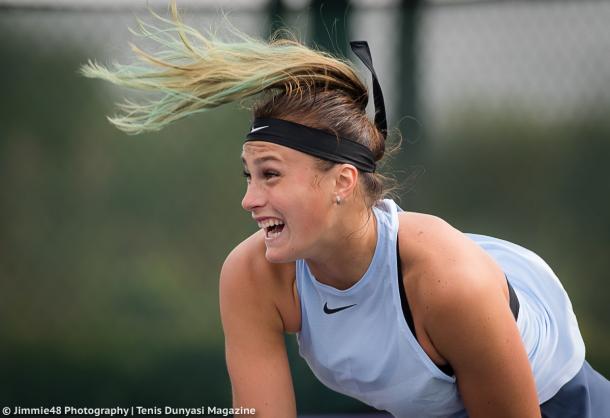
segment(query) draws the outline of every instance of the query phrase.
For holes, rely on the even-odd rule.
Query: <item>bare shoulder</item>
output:
[[[295,318],[293,318],[295,299],[294,283],[295,277],[295,263],[286,263],[282,264],[270,263],[265,257],[265,245],[262,233],[258,230],[235,247],[226,258],[221,269],[220,280],[220,290],[221,310],[241,311],[248,315],[253,311],[262,312],[272,316],[279,313],[284,331],[290,332],[294,326]]]
[[[501,307],[508,298],[508,292],[502,271],[492,258],[461,232],[439,217],[421,213],[407,212],[399,214],[399,229],[398,233],[405,291],[410,306],[418,341],[430,358],[438,365],[442,365],[453,359],[451,350],[465,347],[465,344],[452,344],[455,340],[447,338],[457,329],[470,329],[481,315],[486,315],[481,300]],[[453,362],[454,369],[460,365]],[[508,302],[505,309],[508,313]]]
[[[458,382],[458,389],[470,416],[497,416],[498,411],[506,411],[505,416],[540,416],[534,379],[517,325],[508,303],[508,290],[504,273],[491,257],[465,235],[438,217],[410,212],[400,215],[399,237],[401,258],[403,265],[403,281],[412,313],[418,341],[428,356],[438,365],[451,364]]]
[[[230,252],[223,264],[221,276],[221,281],[239,281],[240,285],[248,286],[263,287],[272,286],[280,279],[294,270],[294,263],[278,264],[270,263],[265,257],[265,246],[263,236],[261,231],[257,231],[239,244]],[[233,278],[238,275],[240,278]]]
[[[411,267],[419,268],[423,267],[430,268],[442,267],[447,268],[455,267],[461,262],[466,261],[469,257],[476,256],[476,245],[469,240],[465,235],[441,218],[433,215],[414,212],[401,212],[399,216],[399,240],[401,244],[401,254],[411,263]]]
[[[468,298],[477,293],[495,292],[506,293],[506,286],[503,273],[495,261],[477,245],[464,234],[444,220],[437,216],[413,212],[407,212],[399,214],[399,237],[401,257],[405,274],[404,280],[410,302],[425,304],[427,310],[436,307],[443,309],[449,307],[448,302],[458,303],[463,298]]]
[[[266,276],[263,274],[252,274],[256,271],[262,273],[269,268],[264,261],[264,243],[261,234],[257,231],[237,245],[228,255],[223,264],[221,272],[221,282],[226,282],[239,281],[235,276],[240,276],[239,282],[245,285],[249,285],[259,277]]]

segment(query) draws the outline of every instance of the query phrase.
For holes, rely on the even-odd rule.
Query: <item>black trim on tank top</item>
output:
[[[416,334],[413,319],[406,295],[402,274],[401,260],[400,257],[398,237],[397,236],[396,243],[397,266],[398,270],[398,280],[401,305],[404,317],[414,337],[416,338]],[[515,319],[517,321],[520,306],[518,298],[508,279],[506,277],[509,294],[509,305]],[[444,373],[449,376],[454,376],[454,371],[450,364],[436,366]]]

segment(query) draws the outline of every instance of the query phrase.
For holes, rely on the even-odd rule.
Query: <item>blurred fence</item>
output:
[[[265,36],[269,31],[269,25],[280,26],[279,22],[297,33],[300,37],[331,49],[344,52],[349,39],[368,39],[386,92],[391,120],[396,122],[415,113],[429,127],[440,130],[455,117],[456,108],[462,112],[484,101],[484,106],[498,112],[534,112],[536,119],[557,121],[605,114],[610,102],[610,91],[607,87],[610,76],[610,32],[606,26],[610,16],[610,2],[601,0],[493,1],[372,1],[334,2],[346,6],[341,10],[323,2],[294,1],[218,2],[208,1],[180,1],[186,22],[202,29],[221,23],[219,11],[228,13],[232,22],[245,32]],[[82,51],[101,60],[127,60],[130,53],[126,43],[133,38],[126,28],[135,26],[135,16],[148,18],[144,0],[87,2],[68,0],[57,2],[38,0],[20,1],[0,0],[1,23],[4,30],[35,46],[38,54],[58,57],[73,50]],[[415,85],[414,97],[401,97],[405,83]],[[157,11],[163,11],[163,1],[148,2]],[[404,110],[405,99],[415,102]]]
[[[219,267],[229,250],[255,227],[239,206],[242,183],[238,153],[249,116],[234,105],[177,124],[160,133],[129,139],[109,127],[103,117],[125,92],[78,76],[77,67],[91,57],[103,62],[130,60],[128,26],[135,26],[135,16],[149,20],[144,1],[0,1],[0,81],[3,93],[0,103],[0,251],[0,403],[37,406],[44,403],[173,405],[230,404],[230,390],[224,363],[217,297]],[[368,39],[387,101],[391,126],[400,129],[405,139],[402,150],[389,164],[403,182],[402,205],[405,209],[436,213],[463,230],[503,237],[529,247],[551,263],[571,295],[587,345],[588,358],[600,371],[610,375],[610,315],[607,274],[610,249],[610,122],[606,121],[610,105],[610,1],[392,1],[312,2],[294,1],[221,2],[233,23],[247,33],[264,36],[283,23],[306,41],[344,54],[348,39]],[[371,412],[370,408],[324,389],[298,358],[293,337],[287,337],[300,413]],[[202,29],[221,22],[216,2],[179,1],[185,22]],[[165,13],[164,2],[150,2],[157,12]]]

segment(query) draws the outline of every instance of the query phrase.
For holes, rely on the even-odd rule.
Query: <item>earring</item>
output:
[[[336,195],[335,198],[336,204],[339,205],[341,204],[341,199],[339,195]]]

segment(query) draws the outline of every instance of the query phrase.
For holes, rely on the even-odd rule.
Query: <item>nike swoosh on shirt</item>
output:
[[[263,126],[259,127],[253,127],[250,132],[251,133],[253,133],[265,128],[267,128],[270,126]]]
[[[326,302],[323,309],[326,314],[333,314],[343,310],[347,309],[356,305],[357,304],[355,304],[344,306],[337,308],[330,308],[326,305],[328,304]]]

